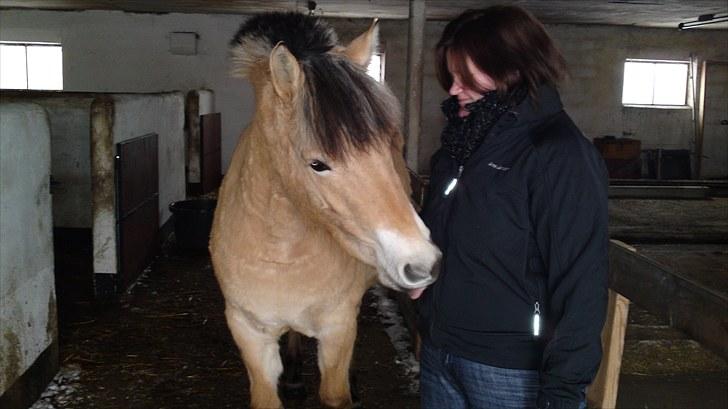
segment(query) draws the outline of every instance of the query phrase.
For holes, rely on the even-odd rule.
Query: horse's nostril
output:
[[[410,285],[415,285],[419,283],[425,279],[429,277],[428,272],[414,266],[408,263],[404,265],[403,270],[403,278],[405,282]]]
[[[437,279],[439,277],[441,266],[441,259],[438,259],[432,267],[430,274],[433,279]]]

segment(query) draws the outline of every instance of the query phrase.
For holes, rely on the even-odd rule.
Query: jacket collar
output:
[[[548,85],[541,85],[537,91],[535,97],[529,95],[518,105],[511,110],[502,115],[491,131],[491,134],[486,137],[484,143],[499,143],[503,139],[508,137],[509,133],[504,131],[516,128],[526,127],[528,129],[536,125],[546,119],[563,110],[563,106],[558,91],[554,86]]]

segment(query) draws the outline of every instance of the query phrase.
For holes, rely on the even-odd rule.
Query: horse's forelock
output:
[[[304,110],[304,116],[319,145],[327,155],[335,159],[340,159],[353,151],[361,151],[378,144],[391,144],[399,126],[399,111],[396,101],[389,91],[366,74],[363,69],[341,56],[333,54],[326,54],[320,58],[312,59],[303,65],[306,88]]]
[[[331,52],[337,44],[337,36],[328,24],[317,18],[297,13],[267,13],[253,17],[244,23],[232,41],[233,75],[248,77],[252,68],[257,64],[267,62],[272,48],[281,41],[296,58],[304,71],[305,85],[302,116],[315,141],[328,156],[334,159],[340,159],[355,150],[364,150],[378,143],[391,143],[399,128],[399,111],[397,101],[386,88],[369,77],[362,68],[347,59],[340,54]]]
[[[290,52],[300,61],[304,61],[313,56],[324,54],[333,48],[337,43],[338,39],[333,29],[319,18],[292,12],[284,13],[277,12],[259,14],[247,20],[240,28],[231,41],[233,69],[233,75],[247,77],[250,71],[256,64],[266,61],[273,47],[280,42],[284,43]]]

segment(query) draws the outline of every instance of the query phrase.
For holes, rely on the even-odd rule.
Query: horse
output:
[[[319,398],[324,405],[337,408],[351,408],[352,402],[348,377],[357,328],[357,317],[364,292],[377,282],[390,289],[409,292],[413,298],[436,279],[433,267],[441,255],[409,200],[408,176],[402,153],[404,144],[397,101],[388,88],[366,75],[365,68],[375,50],[378,36],[377,21],[346,46],[340,45],[333,29],[317,17],[294,13],[268,13],[255,16],[244,22],[231,42],[232,75],[246,78],[253,86],[256,104],[251,122],[242,133],[218,194],[209,247],[216,277],[225,300],[225,318],[244,362],[250,383],[252,408],[282,408],[276,385],[283,369],[277,339],[290,330],[318,340]]]

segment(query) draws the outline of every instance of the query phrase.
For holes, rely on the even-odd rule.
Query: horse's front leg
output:
[[[349,372],[357,330],[356,311],[350,313],[348,317],[324,328],[322,332],[318,337],[319,344],[318,349],[318,364],[321,375],[320,396],[322,403],[333,408],[352,408],[349,379]]]
[[[260,331],[251,324],[244,314],[233,306],[228,305],[225,311],[226,319],[232,335],[241,353],[250,381],[251,409],[277,409],[282,408],[282,404],[277,394],[277,385],[278,379],[283,370],[276,336]]]

